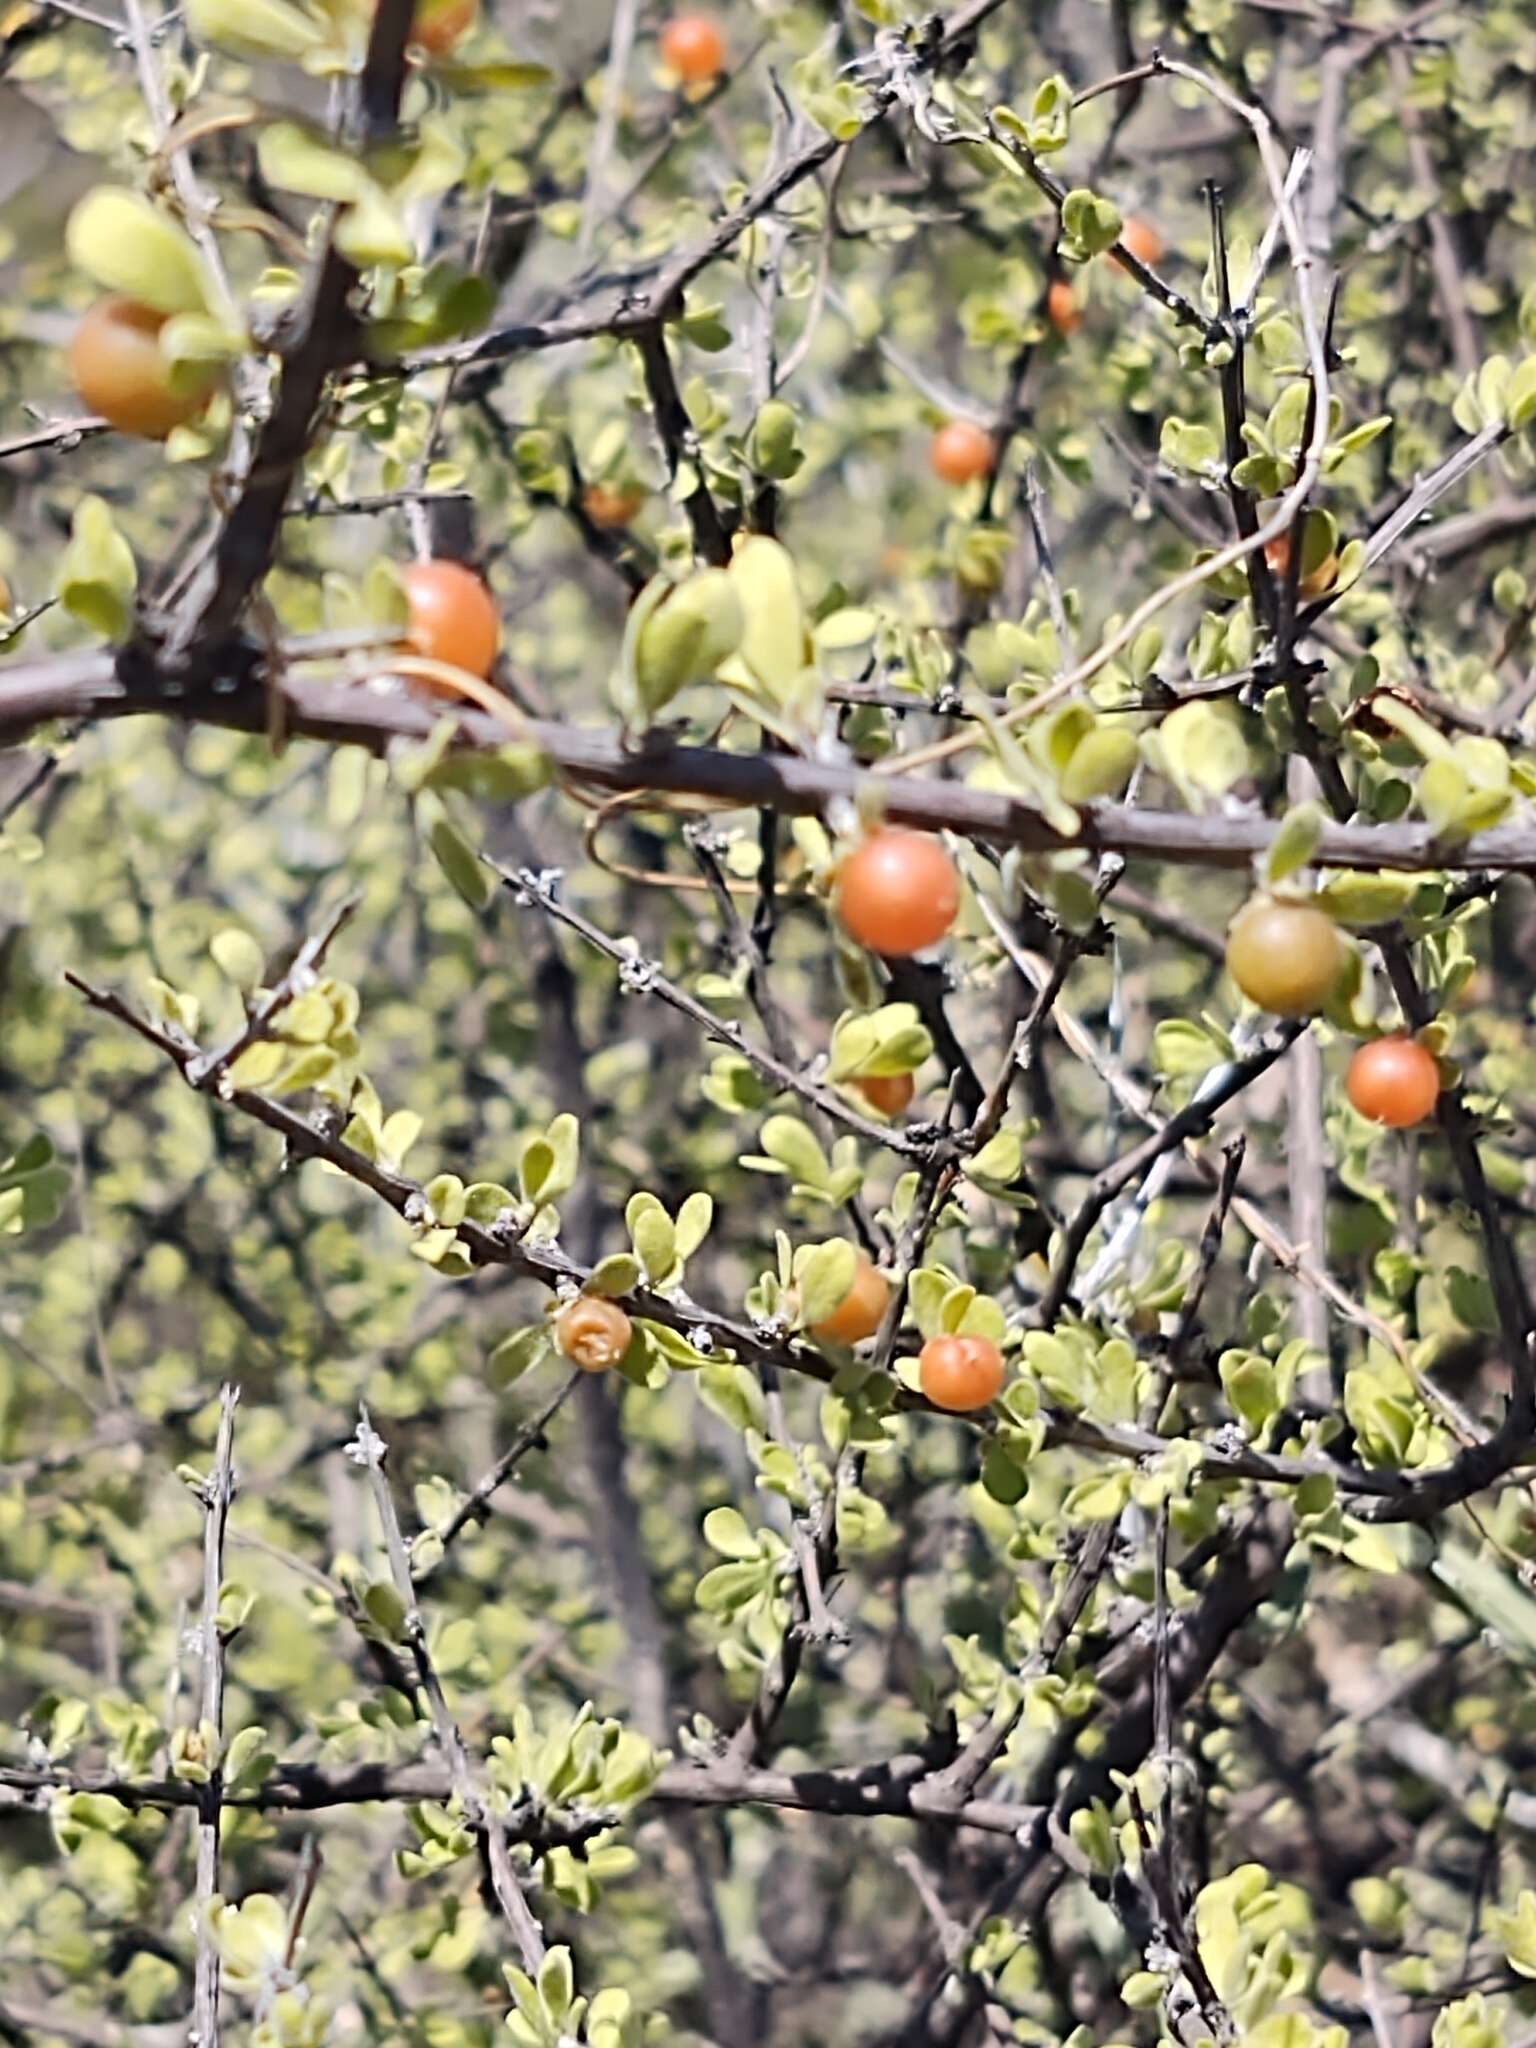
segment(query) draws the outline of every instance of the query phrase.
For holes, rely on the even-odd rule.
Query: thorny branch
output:
[[[225,1535],[234,1492],[233,1441],[238,1389],[227,1384],[222,1391],[213,1465],[201,1489],[204,1518],[202,1597],[199,1650],[201,1668],[200,1739],[212,1745],[206,1782],[197,1787],[197,1936],[193,2018],[194,2048],[216,2048],[220,2038],[219,2017],[220,1962],[208,1909],[220,1889],[219,1872],[221,1815],[224,1799],[221,1755],[224,1688],[224,1645],[219,1622]]]
[[[455,1722],[427,1644],[425,1624],[415,1593],[409,1560],[384,1465],[387,1447],[372,1428],[366,1407],[361,1410],[357,1435],[348,1453],[365,1468],[383,1532],[392,1581],[403,1610],[402,1628],[432,1720],[438,1744],[446,1760],[453,1795],[480,1841],[487,1861],[491,1889],[513,1935],[525,1968],[536,1975],[545,1953],[543,1934],[526,1898],[511,1860],[506,1825],[501,1815],[477,1788],[461,1732]]]

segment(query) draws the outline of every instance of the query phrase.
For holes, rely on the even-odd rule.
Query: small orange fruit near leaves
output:
[[[1131,216],[1123,222],[1119,239],[1120,247],[1139,262],[1150,268],[1160,261],[1164,253],[1164,244],[1155,229],[1147,221]]]
[[[582,1295],[562,1309],[555,1320],[554,1333],[557,1348],[568,1361],[583,1371],[597,1373],[616,1365],[628,1350],[634,1330],[629,1317],[614,1302],[595,1295]]]
[[[950,930],[959,909],[959,877],[947,852],[935,836],[906,828],[883,826],[871,831],[841,862],[834,887],[834,907],[841,924],[853,939],[875,952],[892,957],[908,956],[936,943]]]
[[[928,1339],[919,1353],[919,1380],[922,1393],[936,1406],[954,1412],[968,1412],[987,1406],[1001,1391],[1005,1377],[1004,1361],[996,1344],[986,1337],[971,1335],[947,1335]]]
[[[418,0],[408,40],[412,46],[439,57],[448,55],[474,26],[479,16],[479,0]]]
[[[1280,1017],[1297,1018],[1315,1014],[1328,999],[1345,959],[1345,947],[1331,918],[1314,906],[1261,894],[1250,899],[1238,912],[1229,929],[1226,951],[1226,968],[1242,992],[1260,1008]]]
[[[890,1284],[866,1255],[861,1252],[849,1290],[830,1315],[812,1327],[811,1334],[819,1340],[850,1345],[860,1342],[876,1333],[880,1327],[890,1296]]]
[[[70,375],[83,403],[119,431],[161,440],[202,412],[217,374],[213,372],[191,391],[172,387],[170,362],[160,349],[160,336],[166,316],[128,297],[112,296],[95,303],[82,318],[67,348]]]
[[[929,461],[934,472],[943,482],[956,486],[964,485],[990,474],[996,458],[996,449],[992,437],[976,422],[957,418],[936,429],[930,444]]]
[[[662,30],[659,41],[660,56],[667,69],[686,85],[706,84],[716,78],[725,69],[726,53],[722,32],[712,18],[702,13],[675,16]]]
[[[643,502],[643,494],[638,488],[593,481],[584,488],[581,501],[586,516],[593,525],[604,531],[620,530],[628,526],[640,510]]]
[[[1332,588],[1338,577],[1339,566],[1337,553],[1331,552],[1311,570],[1300,575],[1297,588],[1299,597],[1308,600],[1315,599]],[[1283,581],[1287,573],[1290,556],[1290,535],[1282,534],[1266,544],[1264,551],[1266,560],[1275,576]]]
[[[1435,1059],[1422,1043],[1394,1034],[1360,1046],[1352,1056],[1346,1076],[1346,1091],[1353,1106],[1363,1117],[1392,1128],[1406,1128],[1419,1123],[1432,1114],[1440,1092],[1440,1077]]]
[[[915,1079],[911,1072],[886,1076],[868,1076],[855,1079],[852,1085],[874,1109],[889,1117],[899,1115],[912,1101],[916,1091]]]
[[[462,563],[447,558],[413,561],[401,572],[408,608],[407,636],[413,649],[423,656],[461,669],[483,680],[490,675],[500,643],[500,621],[494,598],[480,575]],[[424,687],[445,695],[453,695],[448,685],[417,678]]]
[[[1046,296],[1045,308],[1047,320],[1058,336],[1066,339],[1082,325],[1083,315],[1072,286],[1064,278],[1051,281]]]

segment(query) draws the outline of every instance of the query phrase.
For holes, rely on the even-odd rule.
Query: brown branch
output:
[[[33,430],[0,443],[0,461],[21,453],[44,449],[57,449],[64,454],[70,452],[83,441],[108,431],[108,423],[98,416],[87,415],[75,418],[51,421]]]
[[[648,746],[627,747],[616,732],[527,719],[524,736],[569,781],[624,793],[684,794],[714,799],[726,808],[769,809],[789,815],[823,815],[838,798],[882,808],[891,821],[1038,852],[1077,849],[1208,868],[1243,870],[1273,842],[1279,823],[1265,815],[1203,816],[1103,803],[1082,806],[1075,838],[1019,797],[936,778],[892,777],[794,756],[676,745],[661,736]],[[0,745],[14,743],[55,719],[103,720],[147,713],[242,731],[265,731],[265,699],[249,680],[227,691],[201,687],[169,700],[143,674],[118,675],[111,654],[52,656],[0,669]],[[1518,820],[1454,841],[1441,841],[1426,823],[1326,825],[1313,857],[1315,865],[1373,870],[1536,871],[1536,823]],[[385,696],[371,690],[289,677],[284,684],[288,731],[336,745],[359,745],[382,755],[395,740],[427,741],[443,710],[413,695]],[[492,751],[507,744],[506,726],[480,712],[457,711],[456,745]]]
[[[674,483],[684,469],[692,470],[695,481],[682,503],[692,530],[696,554],[709,564],[723,567],[730,557],[730,540],[704,475],[703,460],[693,425],[681,396],[662,327],[659,323],[642,328],[634,337],[642,365],[647,392],[666,461],[669,479]]]
[[[209,547],[182,591],[165,645],[173,664],[196,671],[216,657],[237,626],[272,561],[291,487],[313,440],[329,376],[360,353],[361,324],[350,303],[359,275],[327,239],[307,290],[292,341],[283,352],[278,399],[255,440],[235,499]],[[378,143],[394,130],[405,73],[405,48],[413,13],[412,0],[379,0],[357,89],[358,126],[365,142]],[[155,622],[148,621],[135,650],[140,661],[149,658]]]
[[[997,1798],[945,1802],[934,1796],[923,1757],[905,1754],[879,1762],[790,1772],[760,1767],[719,1769],[710,1764],[680,1763],[667,1766],[640,1804],[705,1808],[761,1806],[855,1819],[883,1817],[923,1818],[1006,1837],[1018,1837],[1036,1818],[1038,1810]],[[272,1813],[309,1813],[381,1803],[445,1803],[456,1795],[451,1771],[441,1765],[369,1763],[331,1772],[312,1765],[282,1766],[255,1788],[228,1796],[226,1806]],[[89,1792],[112,1797],[132,1809],[174,1810],[196,1805],[196,1789],[177,1779],[137,1780],[56,1765],[0,1765],[0,1793],[34,1801],[55,1792]],[[526,1827],[507,1822],[507,1839],[538,1851],[615,1827],[621,1816],[605,1811],[567,1823],[549,1814],[530,1817]]]

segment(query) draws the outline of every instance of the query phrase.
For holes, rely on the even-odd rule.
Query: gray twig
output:
[[[223,1724],[224,1654],[219,1619],[226,1528],[234,1494],[233,1439],[239,1388],[228,1384],[221,1390],[219,1423],[212,1469],[201,1489],[204,1517],[202,1604],[199,1641],[201,1668],[200,1721],[212,1748],[207,1781],[197,1788],[196,1944],[193,2021],[193,2048],[218,2048],[220,1962],[209,1917],[211,1902],[219,1892],[220,1833],[223,1790],[221,1749]]]

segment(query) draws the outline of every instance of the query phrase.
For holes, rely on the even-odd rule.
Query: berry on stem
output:
[[[66,351],[71,377],[83,403],[119,431],[161,440],[202,412],[216,376],[212,373],[192,391],[172,387],[170,362],[159,347],[166,316],[126,296],[113,296],[100,300],[82,316]]]
[[[414,14],[409,37],[410,45],[438,58],[448,55],[474,26],[479,16],[479,0],[420,0]]]
[[[890,1284],[866,1255],[861,1252],[849,1290],[830,1315],[812,1327],[811,1334],[821,1341],[852,1345],[874,1335],[881,1325],[890,1296]]]
[[[915,1078],[910,1072],[887,1076],[868,1076],[855,1079],[852,1085],[873,1108],[890,1118],[903,1112],[911,1102],[916,1092]]]
[[[1064,279],[1057,278],[1050,283],[1046,296],[1045,308],[1047,320],[1058,336],[1065,340],[1082,325],[1083,315],[1072,286]]]
[[[905,828],[882,826],[870,832],[841,862],[834,887],[834,908],[847,934],[873,951],[892,957],[908,956],[936,943],[950,930],[959,909],[959,880],[953,862],[936,836]]]
[[[1345,959],[1345,948],[1331,919],[1314,906],[1261,894],[1251,899],[1239,910],[1229,929],[1225,965],[1239,988],[1258,1007],[1280,1017],[1297,1018],[1314,1014],[1326,1003]]]
[[[1339,567],[1337,553],[1329,552],[1312,570],[1301,573],[1297,588],[1298,595],[1306,601],[1324,595],[1337,580]],[[1289,534],[1281,534],[1266,544],[1264,551],[1266,560],[1277,579],[1284,579],[1288,570],[1291,542]]]
[[[705,84],[717,77],[725,68],[726,53],[723,35],[714,20],[706,14],[687,14],[674,17],[662,29],[659,41],[662,62],[685,85]]]
[[[932,436],[929,452],[930,467],[941,480],[953,486],[962,486],[989,474],[997,457],[993,438],[976,422],[965,419],[954,419],[939,427]]]
[[[1138,217],[1124,219],[1119,239],[1120,247],[1138,261],[1149,268],[1155,266],[1164,255],[1164,245],[1160,236],[1150,223]]]
[[[1440,1092],[1440,1076],[1435,1058],[1420,1042],[1393,1034],[1360,1046],[1353,1054],[1346,1075],[1346,1089],[1350,1102],[1362,1116],[1391,1128],[1407,1128],[1423,1121],[1433,1112]]]
[[[456,667],[482,679],[489,677],[500,643],[500,621],[494,598],[482,578],[462,563],[447,559],[429,559],[411,562],[401,573],[408,605],[407,636],[413,649],[422,656]],[[450,694],[444,684],[441,694]]]
[[[919,1382],[923,1395],[936,1406],[954,1412],[968,1412],[987,1406],[1000,1392],[1006,1376],[1002,1355],[993,1340],[977,1335],[947,1335],[928,1339],[919,1353]]]
[[[617,1364],[629,1347],[634,1332],[629,1317],[613,1302],[598,1295],[582,1295],[562,1309],[554,1321],[555,1345],[564,1358],[584,1372],[602,1372]]]
[[[583,511],[594,526],[605,531],[623,529],[631,523],[643,505],[643,494],[638,488],[599,482],[589,483],[583,490],[581,501]]]

